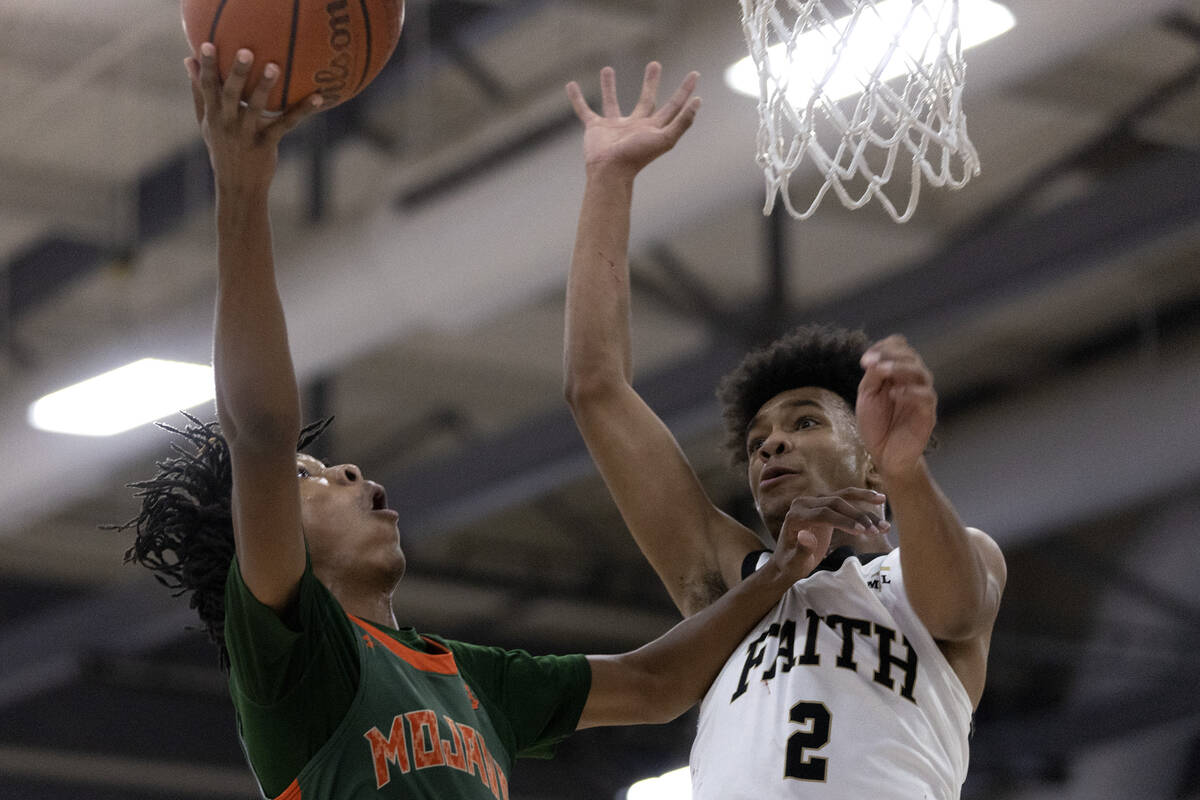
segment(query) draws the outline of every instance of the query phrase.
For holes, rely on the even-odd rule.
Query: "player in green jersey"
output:
[[[327,465],[301,452],[320,426],[301,429],[298,392],[275,275],[267,200],[281,137],[320,107],[318,96],[274,119],[261,114],[278,70],[273,64],[252,94],[244,91],[254,55],[241,50],[225,83],[218,81],[215,47],[205,43],[199,60],[188,59],[196,110],[215,174],[218,241],[218,280],[214,347],[219,425],[195,423],[177,432],[191,442],[160,463],[158,476],[137,485],[143,501],[129,558],[154,569],[169,587],[192,593],[191,602],[220,648],[248,759],[267,797],[340,799],[363,797],[448,798],[507,798],[510,767],[515,757],[547,755],[555,742],[576,728],[669,721],[698,701],[734,646],[795,580],[809,572],[826,550],[834,526],[854,527],[850,518],[789,524],[770,563],[709,608],[636,651],[618,655],[541,657],[425,636],[398,624],[391,597],[407,566],[394,513],[383,490],[352,464]],[[681,105],[665,130],[677,139],[690,123],[695,109]]]

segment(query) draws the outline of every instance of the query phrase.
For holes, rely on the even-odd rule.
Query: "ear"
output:
[[[866,488],[875,491],[883,493],[884,487],[882,479],[869,453],[863,448],[861,452],[862,463]]]

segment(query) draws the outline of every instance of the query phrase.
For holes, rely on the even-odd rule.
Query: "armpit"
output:
[[[720,572],[715,570],[703,574],[700,579],[689,587],[684,599],[685,603],[685,608],[689,609],[689,613],[695,613],[711,605],[727,592],[729,587]]]

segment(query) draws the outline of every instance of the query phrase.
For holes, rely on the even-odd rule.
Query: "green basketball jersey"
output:
[[[507,800],[511,759],[491,719],[460,674],[451,650],[428,638],[433,652],[421,652],[407,647],[366,621],[350,616],[362,633],[358,640],[362,668],[358,693],[339,727],[282,796],[283,800],[350,800],[357,798],[450,798]]]
[[[239,737],[266,797],[345,800],[360,798],[505,798],[514,759],[550,757],[556,743],[575,729],[590,688],[590,669],[583,655],[544,656],[422,635],[411,628],[390,629],[350,616],[306,566],[294,605],[282,617],[258,601],[246,587],[234,558],[226,584],[225,637],[230,657],[230,693],[236,709]]]

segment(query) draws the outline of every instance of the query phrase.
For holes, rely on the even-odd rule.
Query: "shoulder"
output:
[[[972,546],[982,561],[988,573],[990,578],[998,582],[1001,587],[1006,583],[1007,569],[1005,558],[999,546],[991,536],[979,529],[967,526],[966,530]]]
[[[292,669],[305,663],[331,644],[339,651],[339,657],[352,672],[357,661],[356,638],[352,625],[338,601],[312,572],[311,564],[307,564],[298,584],[296,595],[286,608],[278,611],[260,601],[245,584],[236,557],[231,563],[226,579],[224,599],[224,640],[233,672],[266,672]]]
[[[1002,587],[1005,582],[1007,574],[1006,562],[1002,550],[992,537],[985,532],[977,528],[967,526],[965,528],[970,546],[974,553],[979,557],[989,576],[999,582]],[[894,561],[898,568],[902,546],[893,549],[886,555],[889,562]]]
[[[476,694],[479,701],[500,726],[510,752],[519,757],[549,757],[556,742],[575,730],[590,692],[592,676],[591,666],[584,655],[533,655],[526,651],[474,644],[437,637],[429,637],[449,648],[454,655],[462,678]]]
[[[585,656],[577,654],[565,655],[533,655],[526,650],[476,644],[425,634],[426,637],[443,645],[453,654],[461,672],[483,681],[499,684],[530,679],[543,679],[550,675],[556,675],[561,680],[569,681],[590,678],[590,671]]]

